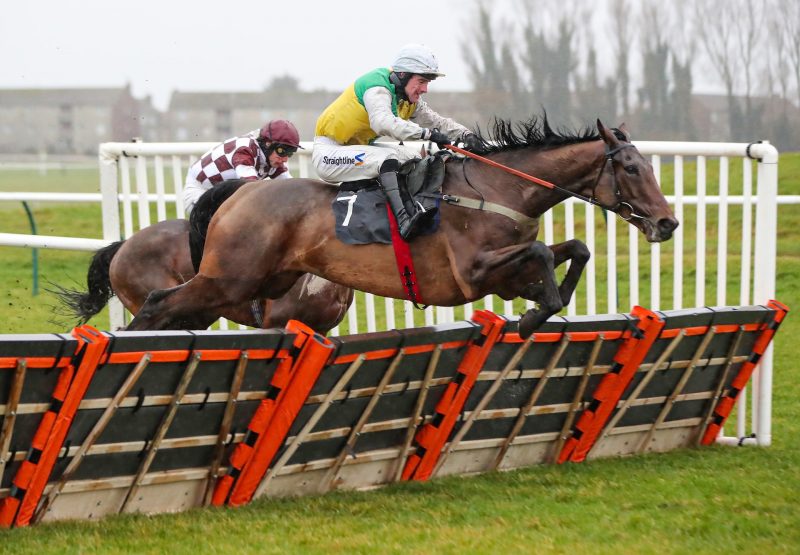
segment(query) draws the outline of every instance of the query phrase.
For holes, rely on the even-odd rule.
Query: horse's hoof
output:
[[[518,334],[523,339],[527,339],[534,331],[540,327],[543,322],[542,317],[542,313],[540,310],[530,309],[520,318],[518,325]]]

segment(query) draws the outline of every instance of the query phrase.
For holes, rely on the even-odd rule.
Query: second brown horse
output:
[[[207,221],[202,212],[212,213],[244,183],[231,181],[223,183],[202,197],[198,202],[192,222],[182,219],[161,221],[135,233],[127,240],[116,242],[95,252],[88,268],[86,292],[59,287],[56,293],[68,310],[80,323],[84,323],[101,311],[113,294],[133,315],[137,314],[151,291],[176,287],[190,280],[194,275],[202,257]],[[341,322],[353,299],[353,290],[307,273],[284,295],[277,299],[261,299],[245,301],[226,307],[219,315],[234,322],[257,328],[283,327],[289,319],[300,320],[316,331],[325,334]]]

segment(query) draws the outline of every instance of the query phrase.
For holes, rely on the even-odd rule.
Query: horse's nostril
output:
[[[663,218],[659,220],[657,225],[660,232],[665,233],[672,233],[679,225],[678,221],[674,218]]]

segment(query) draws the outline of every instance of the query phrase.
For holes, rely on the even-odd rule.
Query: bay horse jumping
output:
[[[588,128],[577,133],[553,132],[546,118],[534,117],[523,123],[495,120],[488,137],[480,138],[494,142],[485,158],[554,183],[557,188],[545,188],[472,159],[448,162],[443,189],[439,228],[435,233],[415,239],[410,244],[423,303],[453,307],[494,293],[507,300],[521,297],[537,303],[520,318],[519,333],[525,338],[570,301],[590,254],[585,244],[575,239],[549,246],[536,240],[541,214],[573,195],[619,215],[640,230],[651,243],[668,240],[679,224],[661,191],[650,164],[633,145],[624,124],[609,130],[597,119],[597,130]],[[387,297],[404,298],[406,291],[397,271],[391,244],[348,245],[336,239],[331,205],[338,187],[314,180],[295,179],[265,187],[247,184],[217,211],[210,223],[203,259],[197,275],[184,285],[152,293],[127,330],[145,330],[208,326],[225,308],[255,297],[277,298],[287,292],[303,273],[309,272],[352,288]],[[570,265],[560,285],[553,269],[569,260]]]
[[[116,295],[131,314],[137,314],[151,292],[181,285],[194,277],[202,256],[208,217],[245,182],[241,181],[229,181],[216,186],[199,200],[190,220],[165,220],[142,229],[126,240],[115,242],[96,251],[92,258],[87,274],[87,291],[79,291],[58,287],[56,293],[67,310],[82,324],[101,311],[112,295]],[[258,328],[283,327],[290,318],[300,320],[323,335],[342,321],[353,299],[353,291],[312,274],[305,274],[281,298],[250,300],[226,307],[221,316],[240,324]]]

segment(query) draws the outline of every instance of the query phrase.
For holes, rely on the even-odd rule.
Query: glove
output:
[[[451,141],[447,135],[434,128],[430,130],[430,134],[428,138],[429,141],[436,143],[439,148],[441,148],[445,145],[451,144]]]
[[[468,133],[463,136],[462,141],[464,150],[480,155],[488,152],[488,149],[485,144],[476,134],[472,133]]]

